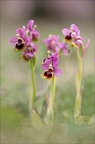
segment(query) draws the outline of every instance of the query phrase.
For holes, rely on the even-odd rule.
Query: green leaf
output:
[[[85,115],[82,115],[82,118],[85,124],[88,124],[90,117]]]
[[[95,115],[93,115],[90,119],[88,125],[93,125],[94,124],[95,126]]]
[[[37,100],[34,105],[34,108],[39,112],[37,113],[41,114],[43,108],[43,104],[45,100],[45,95],[41,95],[43,96],[40,96]]]
[[[32,124],[34,128],[40,128],[44,126],[44,124],[42,120],[40,115],[39,114],[36,110],[37,109],[32,108],[32,114],[31,118],[32,120]]]
[[[50,85],[50,82],[49,82],[42,93],[41,96],[38,97],[34,105],[34,107],[38,112],[40,115],[43,109],[43,104],[45,100],[46,96],[45,98],[46,94],[45,94]]]

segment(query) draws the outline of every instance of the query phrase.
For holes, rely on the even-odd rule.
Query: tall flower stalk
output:
[[[42,67],[44,71],[45,69],[45,72],[41,75],[43,79],[44,78],[48,80],[51,80],[51,88],[49,98],[49,104],[47,110],[47,114],[49,119],[49,123],[53,124],[54,118],[54,104],[55,94],[56,80],[56,76],[60,76],[62,73],[62,72],[58,67],[59,60],[59,56],[57,52],[52,54],[49,52],[47,53],[49,53],[48,58],[44,59],[42,63]]]
[[[34,104],[36,100],[36,88],[35,75],[34,73],[35,69],[33,59],[31,59],[30,62],[31,76],[32,90],[33,91],[32,94],[32,99],[31,97],[32,104]]]
[[[39,38],[40,34],[39,33],[35,28],[36,28],[36,25],[34,25],[34,20],[29,20],[28,25],[27,23],[27,27],[24,26],[21,28],[16,29],[16,36],[10,39],[10,43],[14,46],[14,49],[17,53],[17,51],[21,51],[21,55],[20,57],[26,62],[30,62],[31,78],[31,82],[32,86],[30,88],[30,92],[31,90],[32,88],[32,93],[29,99],[29,110],[30,114],[32,111],[32,107],[34,104],[36,100],[36,88],[35,75],[35,71],[34,73],[35,69],[36,54],[37,48],[37,42]]]
[[[54,120],[54,105],[55,95],[56,83],[56,79],[55,75],[51,82],[51,86],[50,95],[49,108],[48,113],[49,111],[49,119],[52,124]]]
[[[76,94],[75,107],[75,118],[80,116],[81,114],[81,109],[82,95],[82,57],[80,56],[79,49],[77,49],[78,65],[79,66],[78,69],[78,73],[77,71],[75,79],[76,85]]]
[[[70,29],[65,28],[61,30],[63,31],[62,32],[65,36],[65,40],[64,38],[65,43],[71,46],[71,47],[75,47],[76,49],[78,61],[78,73],[77,71],[75,79],[76,91],[76,95],[75,106],[75,110],[74,117],[76,118],[81,116],[81,111],[82,95],[82,59],[85,53],[88,48],[90,42],[90,38],[88,41],[86,45],[84,47],[83,44],[83,39],[80,35],[80,31],[76,25],[74,24],[73,23],[70,27]]]

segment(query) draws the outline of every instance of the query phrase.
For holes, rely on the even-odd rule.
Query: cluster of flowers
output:
[[[82,56],[83,56],[88,48],[90,41],[90,39],[88,39],[87,43],[84,47],[83,43],[83,39],[80,35],[80,31],[76,25],[74,24],[73,23],[70,27],[70,29],[64,28],[62,31],[62,32],[65,37],[64,42],[65,42],[71,46],[71,47],[80,48],[82,49]]]
[[[58,58],[59,60],[59,55],[62,51],[65,56],[66,56],[70,53],[70,49],[68,49],[68,45],[70,45],[70,47],[81,48],[82,50],[82,56],[84,55],[89,45],[90,41],[90,38],[88,41],[86,45],[84,47],[83,44],[83,39],[80,35],[80,31],[76,25],[74,24],[72,24],[69,29],[66,28],[62,29],[62,32],[65,37],[63,42],[59,42],[59,36],[53,35],[49,35],[49,37],[45,39],[43,39],[43,41],[45,44],[47,48],[50,52],[53,52],[53,54],[49,54],[48,58],[44,60],[43,59],[42,66],[43,70],[45,70],[44,74],[42,74],[42,77],[48,79],[50,79],[54,77],[54,75],[56,76],[60,76],[62,73],[62,71],[57,68],[58,66],[59,61]]]
[[[49,79],[53,79],[55,75],[56,76],[60,76],[62,73],[62,72],[58,67],[59,60],[59,56],[57,52],[56,52],[52,54],[51,55],[50,51],[48,51],[48,58],[44,59],[42,63],[42,67],[44,71],[45,69],[45,71],[42,75],[41,74],[42,78]]]
[[[27,27],[24,26],[21,28],[16,29],[16,37],[14,37],[10,39],[10,43],[14,46],[14,49],[17,53],[17,51],[21,51],[22,52],[21,57],[21,58],[27,62],[32,58],[34,57],[35,53],[37,50],[37,43],[34,44],[34,42],[37,42],[39,38],[40,34],[39,33],[36,29],[36,25],[34,25],[34,20],[30,20],[27,25]]]
[[[45,44],[49,53],[47,58],[43,60],[42,65],[43,70],[45,70],[45,71],[42,75],[43,78],[47,79],[51,79],[55,76],[59,76],[63,73],[62,72],[58,67],[59,61],[59,55],[62,51],[65,56],[66,56],[70,53],[70,49],[68,49],[68,44],[70,47],[74,47],[78,49],[80,48],[82,51],[82,56],[84,55],[89,45],[90,41],[90,38],[88,41],[86,45],[84,47],[83,44],[83,39],[80,35],[80,31],[76,25],[74,24],[72,24],[69,29],[66,28],[62,29],[62,32],[65,37],[63,42],[59,42],[59,36],[53,35],[49,35],[49,37],[45,39],[43,39],[43,41]],[[10,43],[14,46],[14,50],[17,51],[22,51],[21,58],[27,62],[32,58],[34,57],[35,53],[37,50],[37,43],[33,43],[36,42],[37,42],[40,36],[39,32],[36,29],[36,25],[34,25],[34,20],[30,20],[27,25],[27,27],[24,26],[21,28],[16,29],[16,37],[14,37],[10,39]]]
[[[59,42],[59,36],[53,35],[49,35],[49,37],[45,39],[43,39],[43,41],[45,44],[47,48],[49,54],[47,58],[43,60],[42,65],[42,69],[46,71],[41,75],[43,77],[41,78],[50,79],[48,80],[53,79],[54,76],[59,76],[63,73],[62,72],[58,67],[59,61],[59,55],[62,51],[65,56],[69,54],[70,52],[71,51],[67,48],[67,44],[63,42],[61,42],[63,43]]]
[[[58,67],[59,61],[59,54],[62,50],[63,52],[66,56],[69,52],[69,50],[67,48],[67,44],[63,43],[65,42],[61,43],[59,41],[59,36],[53,35],[48,35],[50,36],[46,39],[43,39],[44,44],[45,43],[48,50],[48,56],[47,58],[43,60],[42,65],[42,69],[46,71],[41,75],[43,77],[41,78],[49,79],[49,80],[54,78],[54,76],[59,76],[63,73],[62,72]]]

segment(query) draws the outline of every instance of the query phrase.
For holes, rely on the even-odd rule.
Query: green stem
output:
[[[56,77],[54,77],[51,84],[51,89],[50,94],[49,107],[49,117],[50,123],[53,123],[54,117],[54,105],[55,93],[55,89]]]
[[[76,94],[77,92],[76,96],[75,107],[75,118],[81,116],[81,104],[82,98],[81,100],[82,94],[81,88],[82,74],[82,59],[79,52],[79,49],[77,49],[78,62],[79,66],[78,73],[77,71],[76,78]]]
[[[34,66],[33,59],[31,59],[30,62],[31,75],[32,89],[33,93],[32,91],[32,100],[31,98],[32,102],[32,106],[35,102],[36,98],[36,86],[35,79],[34,70]]]

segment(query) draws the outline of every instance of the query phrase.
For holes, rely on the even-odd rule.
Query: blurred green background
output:
[[[40,77],[42,72],[41,63],[43,59],[47,56],[46,48],[42,41],[43,38],[47,38],[49,34],[60,35],[60,43],[63,39],[62,30],[64,28],[69,28],[72,23],[77,25],[81,31],[81,35],[84,39],[84,46],[88,39],[91,39],[90,45],[83,59],[83,83],[84,87],[83,91],[82,114],[90,117],[95,115],[95,88],[95,73],[94,65],[95,51],[94,45],[95,47],[95,5],[94,1],[87,0],[83,1],[75,0],[77,1],[60,1],[50,0],[52,1],[45,0],[43,1],[39,0],[29,1],[31,0],[23,1],[9,1],[11,0],[5,1],[1,0],[1,48],[1,98],[0,100],[1,104],[1,142],[5,143],[9,142],[10,144],[17,143],[44,143],[48,142],[55,143],[62,143],[66,144],[71,142],[76,144],[80,143],[87,144],[94,144],[94,131],[93,126],[89,128],[84,125],[80,126],[76,125],[69,121],[69,126],[64,125],[64,114],[69,110],[72,116],[74,111],[75,93],[76,95],[75,86],[75,75],[78,68],[77,62],[77,58],[74,50],[73,49],[71,55],[66,57],[62,55],[59,67],[63,70],[63,75],[57,78],[57,85],[55,105],[56,123],[53,129],[47,127],[42,129],[35,132],[30,126],[25,126],[25,128],[22,128],[22,123],[27,119],[28,115],[28,100],[29,96],[28,91],[28,87],[30,78],[30,74],[29,63],[25,62],[19,58],[20,54],[15,52],[9,42],[10,38],[14,37],[16,28],[22,27],[24,25],[26,26],[28,21],[31,19],[35,20],[35,24],[37,25],[37,29],[40,33],[39,45],[38,52],[36,70],[35,72],[37,85],[37,96],[40,96],[47,85],[49,81],[46,81]],[[24,123],[27,125],[28,121]],[[48,95],[48,90],[46,92]]]

